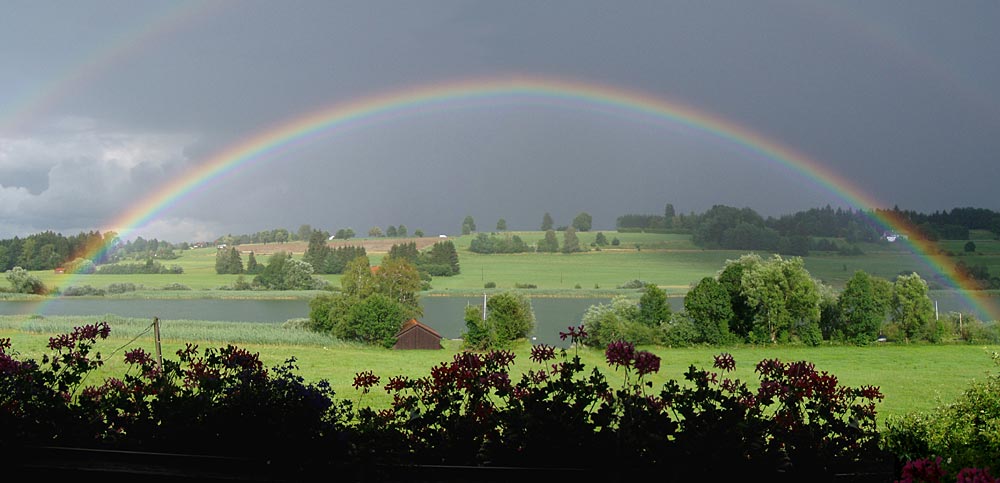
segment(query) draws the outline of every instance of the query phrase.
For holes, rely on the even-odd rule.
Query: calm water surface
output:
[[[197,299],[187,300],[168,299],[162,300],[132,299],[84,299],[64,298],[45,301],[0,301],[0,315],[40,314],[45,315],[103,316],[110,314],[126,317],[172,320],[209,320],[278,323],[291,319],[308,317],[308,300],[252,300]],[[610,302],[610,298],[565,298],[538,297],[530,299],[536,318],[536,329],[533,335],[535,343],[543,343],[564,348],[569,344],[559,338],[559,332],[579,324],[585,312],[591,305]],[[463,319],[465,305],[482,305],[482,297],[439,297],[421,297],[424,314],[421,321],[438,331],[444,338],[459,339],[466,328]],[[943,291],[931,293],[942,315],[950,311],[973,312],[967,298],[956,293]],[[669,299],[674,311],[681,311],[683,300],[676,296]]]
[[[307,300],[254,300],[194,299],[190,300],[170,299],[85,299],[63,298],[46,301],[0,301],[0,315],[15,315],[38,314],[51,316],[62,315],[102,317],[110,314],[126,317],[168,320],[210,320],[273,323],[281,323],[290,319],[308,317],[309,309]],[[539,298],[530,299],[536,318],[535,343],[544,343],[561,347],[568,345],[559,338],[559,332],[580,324],[583,314],[591,305],[609,302],[609,298]],[[444,338],[459,339],[465,330],[464,318],[465,305],[482,305],[482,297],[424,297],[420,300],[425,314],[420,320],[440,333]]]

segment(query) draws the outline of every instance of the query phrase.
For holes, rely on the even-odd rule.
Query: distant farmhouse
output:
[[[898,239],[907,239],[906,235],[904,235],[892,232],[884,232],[882,237],[889,242],[894,242]]]

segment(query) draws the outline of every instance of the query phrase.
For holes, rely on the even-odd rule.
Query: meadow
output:
[[[671,296],[681,296],[703,277],[716,275],[728,260],[737,259],[748,251],[726,250],[703,250],[692,244],[690,235],[603,231],[608,240],[619,239],[618,246],[592,247],[598,230],[578,233],[581,246],[590,249],[582,253],[477,254],[467,250],[474,234],[450,238],[458,250],[461,273],[455,276],[434,278],[426,295],[465,295],[481,293],[486,282],[493,282],[497,289],[512,289],[518,284],[536,285],[533,294],[567,296],[603,296],[618,293],[619,286],[636,279],[661,286]],[[91,285],[97,289],[116,283],[131,283],[141,286],[143,290],[118,296],[137,297],[310,298],[315,292],[237,292],[220,290],[232,285],[240,276],[215,274],[215,247],[179,251],[179,259],[161,261],[165,266],[179,265],[184,273],[175,275],[72,275],[43,271],[31,272],[50,288]],[[901,243],[860,243],[863,255],[842,255],[830,252],[813,252],[803,258],[807,269],[813,277],[838,291],[857,269],[889,280],[901,273],[918,272],[928,281],[932,289],[940,287],[940,283],[922,260]],[[994,274],[1000,273],[1000,241],[985,238],[985,233],[974,233],[975,252],[964,253],[965,240],[946,240],[938,243],[938,250],[968,264],[985,266]],[[249,244],[238,247],[242,252],[269,253],[282,248],[282,244],[257,245]],[[530,246],[544,236],[541,231],[504,232],[519,236]],[[349,241],[362,245],[376,242],[384,248],[386,239],[357,238]],[[372,265],[378,265],[386,252],[368,250]],[[339,288],[339,275],[317,275]],[[287,244],[294,257],[301,256],[301,244]],[[180,284],[192,290],[162,290],[170,284]],[[268,255],[256,256],[258,263],[267,263]]]
[[[597,230],[578,234],[584,253],[477,254],[467,250],[474,235],[450,238],[458,248],[462,273],[454,277],[436,277],[421,296],[480,295],[486,282],[496,283],[496,290],[507,290],[519,284],[533,284],[529,296],[586,297],[625,294],[637,296],[636,290],[618,287],[636,279],[663,287],[671,297],[680,297],[702,277],[714,276],[729,260],[739,258],[745,251],[703,250],[693,245],[689,235],[603,232],[609,241],[618,238],[618,246],[592,247]],[[654,385],[669,379],[681,380],[689,365],[710,370],[714,355],[731,352],[738,362],[736,377],[753,382],[753,366],[762,359],[807,360],[837,376],[843,385],[879,385],[886,397],[879,410],[881,417],[929,410],[956,397],[974,380],[995,369],[989,355],[999,348],[967,345],[888,345],[865,347],[826,346],[811,348],[792,346],[754,347],[646,348],[663,358],[662,371],[653,378]],[[444,351],[391,351],[334,340],[328,336],[274,324],[202,321],[174,321],[162,330],[163,352],[168,358],[189,342],[216,347],[232,343],[258,353],[270,367],[294,356],[303,376],[311,380],[328,379],[341,397],[359,398],[351,384],[356,373],[367,369],[385,377],[400,375],[420,377],[461,349],[460,340],[444,340]],[[114,283],[134,283],[143,289],[107,297],[166,298],[312,298],[317,291],[225,291],[240,276],[215,274],[215,247],[182,251],[178,259],[161,261],[166,265],[180,265],[185,271],[177,275],[73,275],[33,271],[48,287],[87,286],[102,288]],[[863,255],[814,252],[803,258],[811,276],[838,290],[857,269],[889,279],[900,273],[925,272],[926,266],[902,244],[882,243],[862,244]],[[40,358],[49,336],[72,330],[73,326],[97,321],[71,317],[0,316],[0,337],[10,337],[21,355]],[[124,372],[120,356],[125,347],[142,347],[153,353],[150,321],[109,316],[102,318],[112,324],[114,337],[100,348],[109,362],[97,377]],[[975,252],[965,252],[966,241],[950,240],[937,243],[940,251],[972,265],[986,265],[992,273],[1000,273],[1000,242],[979,234],[974,235]],[[605,366],[603,352],[580,348],[579,353],[588,367],[599,367],[613,379],[621,377]],[[514,349],[518,356],[514,374],[532,369],[527,342]],[[542,238],[543,232],[508,232],[531,244]],[[275,246],[241,245],[241,251],[274,252]],[[368,251],[372,265],[378,265],[385,253]],[[167,284],[182,284],[192,290],[162,290]],[[340,275],[320,275],[338,287]],[[369,403],[383,404],[378,393],[368,394]],[[33,297],[0,293],[3,298]],[[267,255],[257,257],[259,263],[267,263]],[[364,245],[365,238],[351,240]]]
[[[755,386],[754,366],[763,359],[777,359],[783,362],[806,361],[813,363],[817,369],[835,375],[843,386],[878,386],[886,398],[877,407],[881,424],[890,416],[929,411],[953,400],[973,382],[999,370],[991,359],[991,354],[1000,350],[1000,346],[946,344],[934,345],[906,345],[889,344],[867,347],[839,346],[802,347],[798,346],[749,346],[676,348],[642,347],[662,358],[661,369],[650,379],[654,390],[668,380],[684,381],[683,374],[692,366],[711,371],[714,356],[725,352],[734,355],[738,368],[732,376]],[[259,354],[266,367],[273,367],[294,356],[301,376],[310,382],[329,381],[339,397],[367,406],[382,407],[390,401],[380,390],[364,395],[352,386],[356,373],[369,370],[383,378],[383,383],[393,376],[423,377],[429,375],[431,367],[451,360],[462,348],[459,340],[443,340],[443,350],[398,351],[342,342],[326,336],[288,325],[206,321],[172,321],[161,326],[161,348],[164,359],[177,360],[176,352],[191,343],[204,349],[232,344]],[[82,385],[99,385],[106,377],[119,377],[128,370],[122,359],[126,351],[141,347],[152,355],[156,353],[152,323],[147,319],[132,319],[110,316],[98,320],[78,317],[0,316],[0,338],[10,338],[18,358],[40,359],[47,351],[48,337],[72,331],[74,326],[105,321],[112,327],[111,337],[98,343],[95,351],[101,353],[105,365],[86,379]],[[576,347],[567,350],[570,355],[578,353],[588,369],[599,368],[615,386],[622,383],[623,374],[607,366],[603,351]],[[511,350],[517,355],[510,375],[516,380],[526,371],[540,367],[530,360],[530,345],[522,342]]]

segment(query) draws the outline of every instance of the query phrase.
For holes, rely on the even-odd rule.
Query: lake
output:
[[[209,320],[278,323],[291,319],[308,317],[309,308],[307,300],[201,299],[104,299],[63,298],[46,301],[0,301],[0,315],[18,315],[25,314],[91,316],[98,317],[110,314],[126,317],[149,318],[158,317],[161,321],[178,320]],[[579,325],[585,312],[591,305],[610,302],[610,298],[579,298],[535,297],[530,300],[537,319],[533,342],[565,347],[569,344],[559,338],[559,332],[565,332],[568,327]],[[437,331],[445,338],[458,339],[465,330],[464,309],[467,304],[482,305],[482,297],[435,296],[421,298],[424,315],[420,320]],[[951,311],[974,312],[966,298],[953,291],[933,291],[931,297],[938,305],[939,312],[943,315]],[[669,300],[675,312],[683,309],[683,298],[672,296]],[[993,298],[986,301],[995,305],[997,299]]]
[[[50,316],[64,315],[101,317],[110,314],[126,317],[151,319],[157,317],[164,322],[171,320],[206,320],[278,323],[291,319],[308,317],[309,309],[307,300],[201,299],[104,299],[63,298],[44,301],[0,301],[0,315],[22,315],[39,313]],[[530,300],[536,317],[535,343],[564,347],[569,344],[559,339],[559,332],[580,324],[583,315],[590,305],[609,302],[610,298],[560,298],[538,297]],[[482,305],[482,297],[438,297],[421,297],[424,315],[420,320],[440,333],[443,337],[451,339],[460,338],[465,330],[464,311],[466,304]],[[681,306],[678,299],[675,310]]]

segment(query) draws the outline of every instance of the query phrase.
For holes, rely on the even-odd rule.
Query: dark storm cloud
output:
[[[555,77],[637,91],[684,103],[799,152],[843,178],[872,199],[926,212],[970,205],[1000,210],[992,191],[1000,167],[1000,100],[993,88],[1000,80],[998,5],[991,2],[570,2],[341,2],[337,1],[168,3],[94,0],[68,3],[10,3],[0,23],[0,152],[0,238],[47,229],[71,231],[105,227],[150,192],[256,133],[315,110],[413,86],[449,80],[514,75]],[[144,228],[147,235],[176,241],[308,224],[328,230],[404,224],[430,232],[455,233],[466,214],[488,229],[502,216],[512,229],[535,229],[546,211],[565,225],[581,210],[593,214],[595,227],[610,229],[621,213],[659,213],[669,201],[681,212],[701,211],[715,204],[751,207],[769,216],[848,201],[781,163],[707,132],[658,128],[630,115],[608,116],[584,108],[501,106],[408,115],[316,139],[246,165],[179,200]]]

